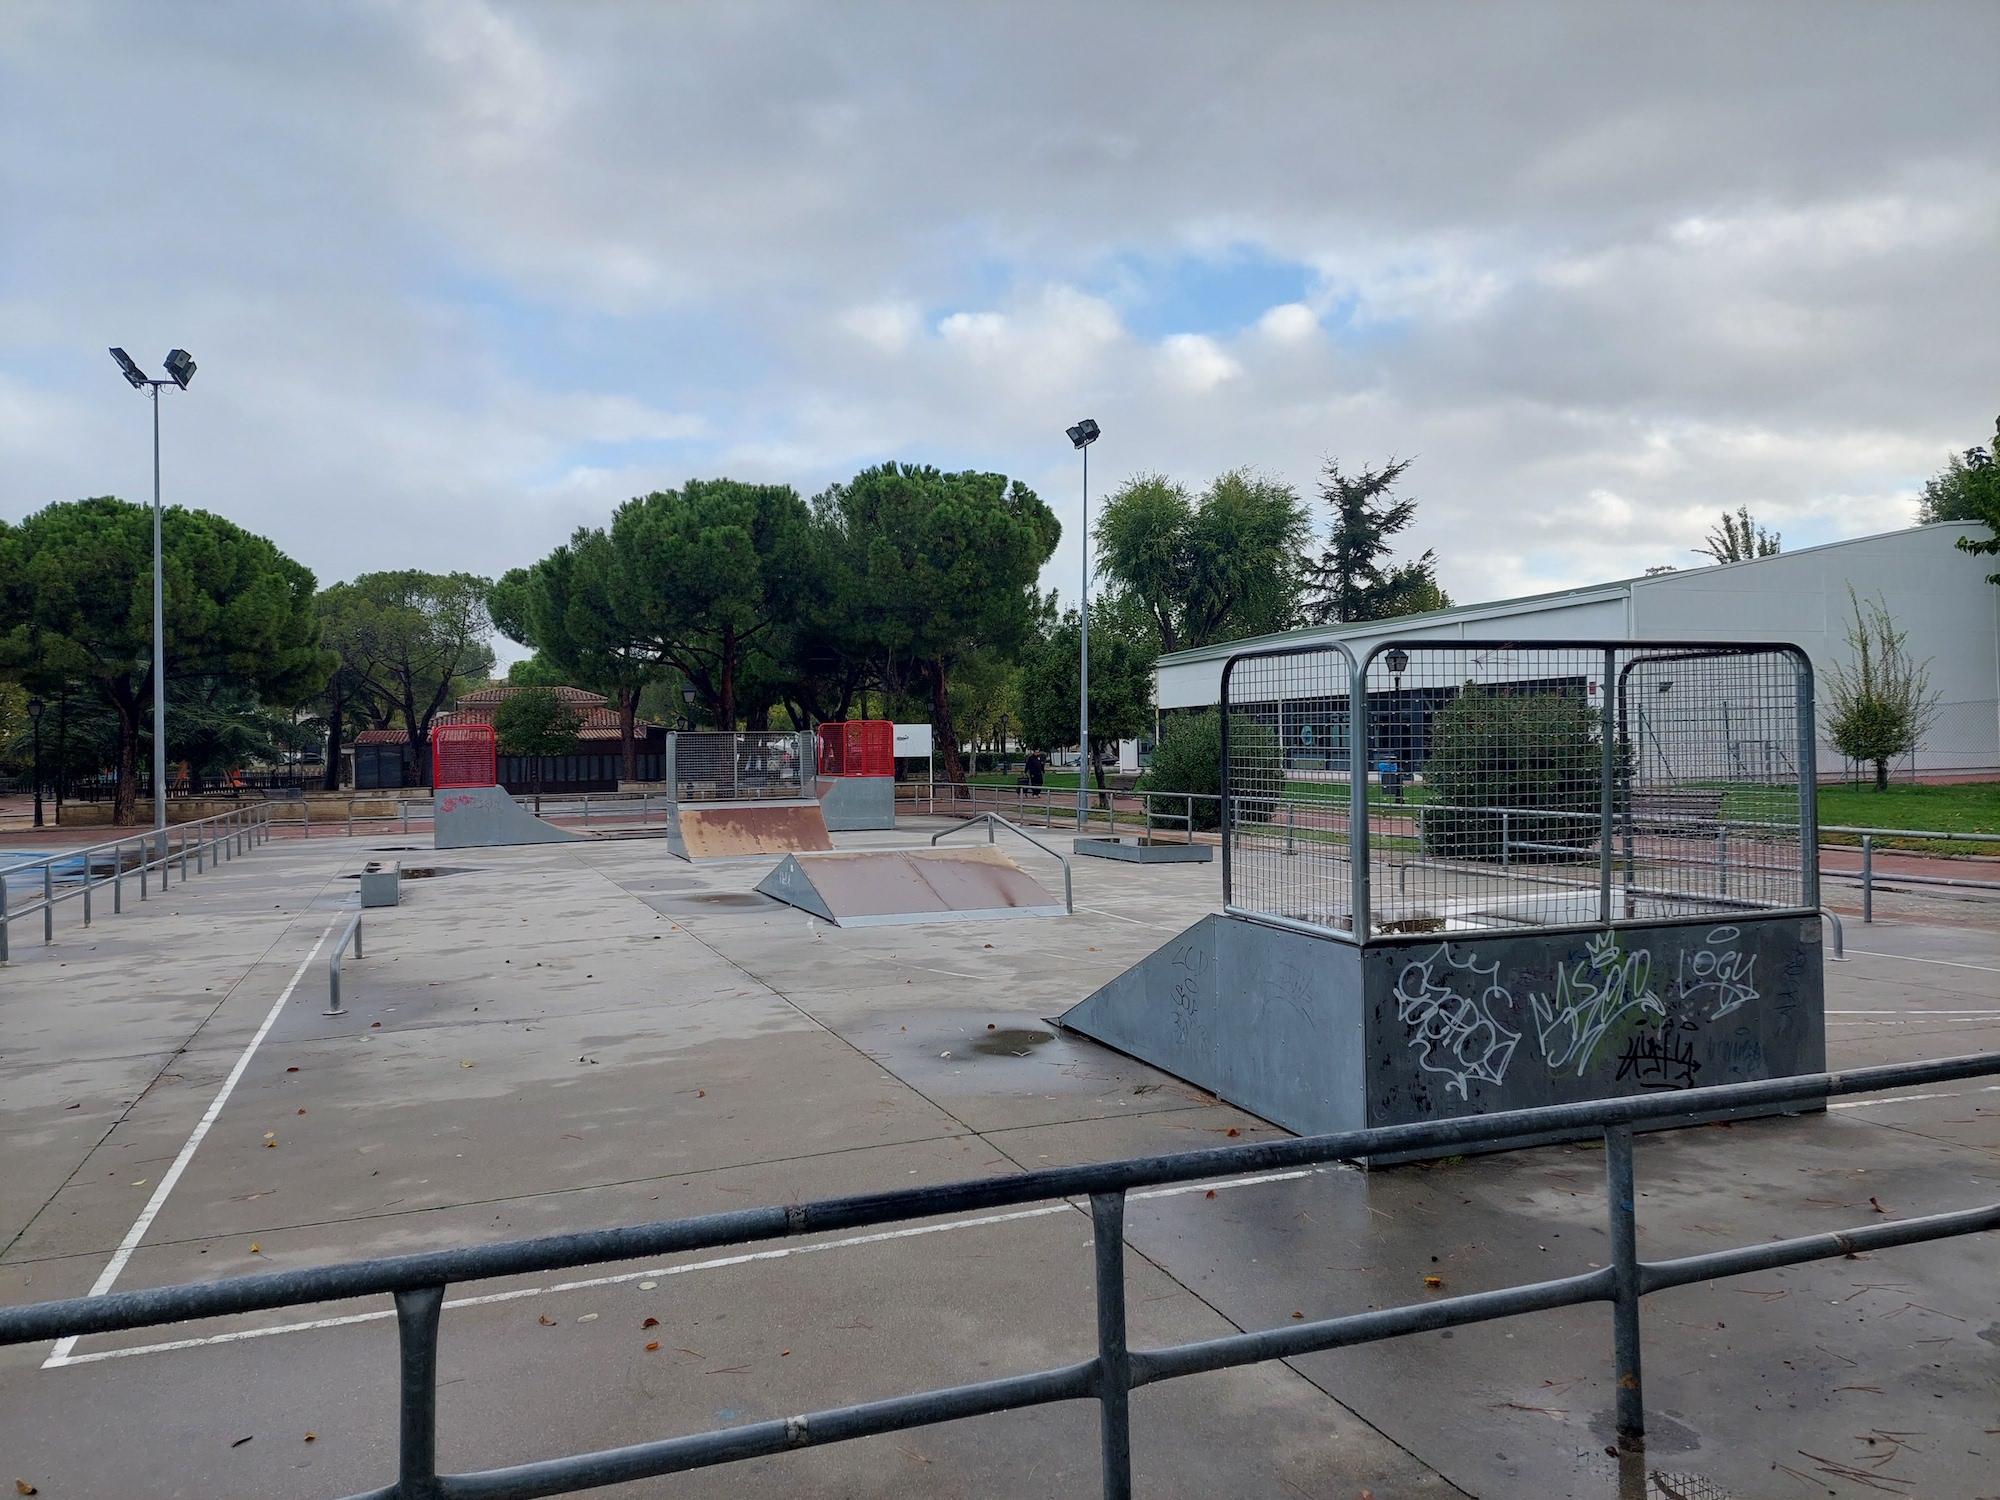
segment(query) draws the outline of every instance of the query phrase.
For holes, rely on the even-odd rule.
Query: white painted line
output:
[[[443,1303],[445,1309],[472,1307],[776,1260],[827,1250],[842,1249],[1075,1212],[1077,1205],[1064,1201],[1030,1209],[886,1231],[811,1244],[734,1255],[678,1265],[450,1300]],[[393,1318],[393,1308],[297,1323],[240,1330],[222,1334],[52,1358],[41,1368],[82,1364],[327,1329]],[[1336,1165],[1222,1181],[1205,1181],[1128,1194],[1128,1200],[1150,1200],[1297,1180],[1323,1171],[1354,1170]]]
[[[113,1286],[239,1082],[251,1060],[335,925],[345,916],[345,912],[329,923],[286,985],[153,1194],[86,1296],[102,1296]],[[42,1369],[73,1362],[71,1354],[78,1336],[69,1336],[57,1342]]]
[[[1913,962],[1973,970],[1992,973],[2000,973],[2000,968],[1984,965],[1924,958],[1851,949],[1847,952],[1861,956],[1881,957]]]
[[[1941,1092],[1891,1096],[1857,1100],[1834,1101],[1828,1104],[1828,1109],[1854,1109],[1909,1102],[1962,1097],[1964,1091]],[[1977,1093],[2000,1092],[2000,1085],[1991,1085],[1971,1092]]]
[[[2000,1009],[1829,1009],[1824,1013],[1828,1015],[1861,1016],[2000,1016]]]

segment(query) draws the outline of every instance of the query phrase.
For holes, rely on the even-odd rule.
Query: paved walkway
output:
[[[689,866],[638,840],[436,854],[379,837],[277,842],[86,931],[68,922],[0,975],[0,1106],[10,1157],[0,1183],[0,1297],[16,1302],[83,1293],[104,1276],[234,1069],[241,1078],[118,1273],[121,1288],[899,1186],[1276,1134],[1172,1079],[1041,1023],[1218,904],[1218,867],[1076,862],[1076,918],[836,930],[751,893],[769,859]],[[1087,1218],[1057,1204],[1045,1212],[891,1240],[836,1236],[746,1257],[683,1257],[616,1284],[593,1275],[454,1291],[533,1293],[446,1314],[441,1419],[447,1465],[480,1468],[1085,1358],[1092,1341]],[[1653,1466],[1706,1477],[1731,1495],[1881,1493],[1836,1471],[1842,1463],[1914,1495],[1985,1494],[2000,1390],[1992,1242],[1973,1239],[1682,1291],[1646,1302]],[[1607,1441],[1609,1317],[1591,1308],[1149,1388],[1134,1397],[1139,1492],[1152,1496],[1608,1496],[1622,1493]],[[345,1494],[385,1482],[393,1466],[393,1332],[386,1319],[315,1326],[371,1309],[347,1305],[85,1340],[52,1369],[47,1348],[0,1350],[0,1469],[54,1495]],[[1556,1148],[1368,1175],[1342,1170],[1134,1202],[1128,1231],[1134,1340],[1177,1340],[1422,1297],[1427,1274],[1459,1292],[1601,1261],[1601,1152]],[[1648,1138],[1638,1148],[1643,1247],[1652,1256],[1993,1200],[2000,1181],[2000,1092],[1967,1085],[1800,1118]],[[1084,1495],[1095,1493],[1095,1412],[1080,1405],[1024,1412],[688,1476],[623,1494]],[[1830,968],[1830,1045],[1839,1064],[2000,1047],[2000,936],[1897,924],[1849,932],[1851,962]],[[368,925],[368,958],[347,964],[348,1017],[323,1018],[325,947],[363,860],[388,856],[434,869]],[[843,847],[913,840],[907,835],[841,835]]]

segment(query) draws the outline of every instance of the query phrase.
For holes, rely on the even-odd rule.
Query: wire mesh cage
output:
[[[432,732],[432,786],[439,789],[497,786],[497,737],[492,725],[480,723],[437,725]]]
[[[1355,661],[1345,647],[1337,645],[1240,655],[1225,665],[1222,690],[1225,815],[1228,831],[1223,851],[1226,904],[1322,929],[1351,930],[1353,863],[1350,847],[1353,724],[1349,701]]]
[[[885,720],[824,722],[817,727],[818,773],[828,777],[889,777],[894,775],[894,724]]]
[[[1231,822],[1225,867],[1226,901],[1238,910],[1353,935],[1353,910],[1366,912],[1360,936],[1609,924],[1816,907],[1812,675],[1803,654],[1790,646],[1718,644],[1407,642],[1376,646],[1354,674],[1361,688],[1339,683],[1341,654],[1326,650],[1237,657],[1225,674],[1226,766]]]
[[[802,740],[808,750],[813,746],[811,736],[782,731],[695,731],[677,733],[669,738],[670,776],[677,801],[714,801],[800,797],[809,795],[808,781],[814,760],[802,752]]]

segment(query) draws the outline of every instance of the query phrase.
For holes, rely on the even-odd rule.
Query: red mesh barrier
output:
[[[485,787],[497,785],[497,742],[493,727],[482,724],[440,725],[433,730],[433,788]]]
[[[817,729],[819,747],[818,770],[820,775],[829,777],[894,776],[894,727],[890,721],[848,721],[823,723]]]

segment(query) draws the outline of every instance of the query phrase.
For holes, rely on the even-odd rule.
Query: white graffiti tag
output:
[[[1731,946],[1740,935],[1739,929],[1727,925],[1709,931],[1703,948],[1682,952],[1679,961],[1679,984],[1682,997],[1701,1003],[1711,999],[1716,1003],[1708,1019],[1721,1019],[1760,997],[1754,983],[1755,954],[1744,954]]]
[[[1557,1072],[1575,1063],[1577,1077],[1585,1075],[1600,1041],[1619,1019],[1633,1010],[1664,1016],[1665,1004],[1648,991],[1652,956],[1644,949],[1622,954],[1614,936],[1602,935],[1587,939],[1585,959],[1557,968],[1554,999],[1538,994],[1531,996],[1541,1045],[1550,1071]]]
[[[1468,1080],[1502,1083],[1521,1034],[1505,1028],[1490,1012],[1494,1004],[1512,1007],[1512,997],[1495,982],[1498,965],[1480,966],[1470,958],[1460,962],[1442,944],[1434,953],[1404,965],[1395,990],[1399,1019],[1410,1028],[1409,1043],[1422,1069],[1447,1075],[1447,1089],[1467,1098]],[[1454,970],[1464,970],[1476,995],[1459,994],[1450,984]]]

